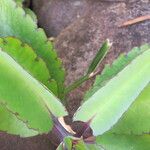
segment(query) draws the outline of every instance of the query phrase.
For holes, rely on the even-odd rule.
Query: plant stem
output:
[[[73,90],[78,87],[83,83],[89,79],[89,75],[86,75],[80,78],[72,84],[65,89],[65,95],[72,91]]]
[[[87,70],[87,74],[80,78],[72,84],[70,85],[66,88],[64,93],[64,97],[70,92],[81,85],[83,83],[91,78],[95,76],[99,73],[99,71],[95,72],[95,71],[100,63],[101,63],[108,52],[112,44],[112,42],[111,44],[108,38],[102,45],[98,52],[97,53],[89,67],[88,72]]]
[[[79,87],[80,85],[81,87],[81,84],[90,79],[94,77],[101,72],[99,71],[97,71],[97,72],[89,74],[87,74],[84,76],[83,76],[76,81],[72,84],[68,86],[65,90],[64,95],[65,96],[70,92],[75,89]]]

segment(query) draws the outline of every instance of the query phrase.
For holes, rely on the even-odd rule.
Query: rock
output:
[[[48,36],[56,36],[65,28],[77,19],[84,15],[85,11],[86,13],[87,4],[86,0],[47,0],[33,0],[33,8],[35,11],[38,17],[39,21],[39,25],[43,27],[45,29]]]
[[[124,2],[110,2],[95,0],[90,0],[89,3],[89,7],[87,13],[83,16],[70,25],[60,33],[60,34],[56,39],[55,46],[59,54],[63,61],[65,67],[67,71],[66,85],[68,85],[77,79],[85,73],[91,61],[95,55],[103,41],[108,37],[113,43],[111,50],[107,56],[103,63],[100,67],[102,70],[103,65],[107,63],[111,63],[120,53],[126,52],[130,50],[134,47],[146,43],[150,42],[150,21],[146,21],[122,28],[118,27],[124,22],[128,20],[133,19],[140,16],[149,14],[150,10],[150,5],[149,1],[145,0],[141,1],[135,1],[135,0]],[[69,101],[70,100],[68,109],[72,115],[76,109],[79,105],[83,94],[87,88],[91,84],[86,84],[72,93],[70,93]]]

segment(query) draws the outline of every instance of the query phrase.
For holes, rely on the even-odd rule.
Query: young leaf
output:
[[[63,146],[64,148],[64,143],[63,142],[61,143],[60,144],[57,148],[56,150],[64,150]]]
[[[56,52],[55,52],[52,44],[48,41],[46,36],[43,30],[38,28],[36,24],[31,17],[24,12],[23,8],[20,7],[16,5],[16,3],[12,0],[0,0],[0,36],[3,37],[10,36],[14,36],[18,38],[23,42],[28,44],[29,45],[35,50],[36,54],[44,60],[49,70],[49,72],[52,78],[56,80],[57,83],[59,88],[59,94],[60,96],[62,91],[63,93],[64,72],[64,71],[61,67],[61,62],[62,61],[58,60]]]
[[[136,47],[131,50],[128,54],[122,54],[114,61],[112,65],[106,65],[104,69],[101,74],[97,76],[93,86],[85,95],[84,98],[84,100],[86,100],[90,97],[97,91],[105,85],[106,85],[107,82],[116,75],[122,70],[134,59],[145,51],[149,49],[150,49],[150,45],[148,44],[146,44],[140,47],[141,48]]]
[[[95,144],[86,144],[89,150],[105,150],[101,145]]]
[[[150,81],[150,50],[147,50],[135,59],[126,67],[115,77],[108,82],[104,87],[99,90],[87,101],[79,108],[77,112],[74,116],[74,120],[80,120],[85,122],[91,119],[92,119],[91,124],[91,128],[93,129],[94,135],[101,135],[112,127],[130,106],[138,96],[140,93],[147,85]],[[90,107],[90,111],[88,111],[89,109]]]
[[[64,92],[65,96],[66,95],[73,90],[78,87],[83,83],[88,80],[93,76],[95,70],[101,61],[103,60],[107,53],[110,48],[111,45],[108,39],[107,41],[106,39],[106,43],[105,41],[102,46],[96,55],[91,64],[89,67],[88,71],[87,71],[86,75],[83,76],[77,80],[72,84],[67,87]]]
[[[25,0],[14,0],[17,2],[21,3]]]
[[[70,137],[66,137],[64,140],[64,144],[67,150],[72,150],[72,139]]]
[[[87,74],[90,74],[94,72],[97,67],[102,61],[108,52],[109,48],[110,50],[111,44],[109,41],[110,40],[106,40],[103,44],[101,48],[99,50],[92,62],[90,66],[89,67],[88,72],[87,70]]]
[[[81,140],[82,141],[78,141],[78,143],[74,146],[75,148],[75,150],[89,150],[85,143]]]
[[[24,122],[17,117],[17,114],[16,114],[12,112],[7,108],[6,107],[5,105],[0,104],[0,131],[4,131],[10,134],[19,135],[22,137],[27,137],[34,136],[38,134],[38,131],[37,131],[33,129],[29,129],[26,123],[27,122]]]
[[[104,150],[149,150],[150,148],[150,136],[149,134],[135,135],[126,135],[112,134],[108,133],[98,137],[97,140],[97,144],[99,144],[103,146],[104,148]]]
[[[46,65],[43,60],[36,55],[32,48],[28,46],[29,45],[23,43],[17,39],[12,37],[9,37],[5,38],[0,38],[0,47],[4,50],[2,51],[6,51],[11,57],[15,59],[17,63],[21,65],[24,69],[34,77],[41,82],[46,86],[56,95],[57,95],[57,85],[56,81],[51,79],[51,77],[47,68]]]
[[[30,15],[34,22],[37,23],[38,22],[36,14],[30,9],[28,8],[24,8],[26,14]]]
[[[10,111],[16,114],[18,114],[18,118],[25,122],[28,126],[30,128],[34,128],[32,129],[38,130],[39,134],[42,133],[48,132],[51,130],[52,126],[52,119],[49,113],[50,110],[53,115],[57,116],[58,117],[66,115],[66,111],[62,105],[53,94],[52,94],[35,79],[28,73],[9,56],[9,55],[2,51],[0,51],[0,99],[0,103],[4,104]]]
[[[94,144],[87,144],[82,141],[80,141],[74,146],[75,148],[75,150],[104,150],[102,146]]]
[[[24,0],[14,0],[17,4],[18,6],[23,7],[23,4]]]

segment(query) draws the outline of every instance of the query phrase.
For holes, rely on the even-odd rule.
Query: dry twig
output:
[[[146,15],[146,16],[137,17],[137,18],[124,22],[120,27],[124,27],[128,26],[141,22],[148,20],[150,20],[150,15]]]

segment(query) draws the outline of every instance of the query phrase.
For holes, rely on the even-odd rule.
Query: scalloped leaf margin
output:
[[[122,70],[130,63],[131,63],[133,59],[134,59],[145,51],[149,49],[150,49],[150,45],[149,44],[145,44],[138,48],[138,47],[133,48],[130,52],[127,53],[129,54],[122,54],[115,60],[114,61],[112,64],[112,65],[107,64],[101,74],[97,76],[96,77],[95,81],[92,88],[88,91],[86,93],[84,97],[84,100],[86,100],[91,97],[94,93],[104,86],[105,86],[107,82],[115,76]]]
[[[59,97],[62,97],[59,95],[62,95],[64,88],[64,69],[62,68],[62,64],[60,60],[59,60],[52,44],[48,40],[43,30],[37,27],[36,23],[33,20],[28,14],[26,14],[22,7],[18,6],[15,1],[11,0],[1,0],[0,3],[0,37],[13,36],[17,37],[18,38],[23,42],[28,44],[29,45],[35,50],[36,54],[44,60],[46,64],[50,74],[52,78],[53,79],[57,82],[58,86],[59,90],[58,88]]]
[[[0,102],[6,105],[7,108],[12,112],[19,115],[17,115],[21,120],[26,122],[29,128],[34,128],[32,129],[38,130],[39,134],[46,133],[50,131],[52,129],[53,123],[51,115],[49,111],[54,115],[57,117],[65,116],[67,114],[66,110],[56,97],[48,91],[49,90],[42,85],[34,78],[21,67],[14,59],[9,56],[6,52],[0,51],[0,69],[1,67],[0,76]]]
[[[51,80],[51,76],[50,76],[49,72],[45,63],[42,59],[38,57],[31,47],[26,44],[22,43],[20,40],[13,37],[8,37],[6,38],[0,38],[0,46],[3,50],[4,51],[8,54],[29,73],[38,80],[46,86],[56,95],[57,95],[57,84],[55,80]]]
[[[100,135],[109,130],[113,125],[117,123],[117,122],[128,109],[135,100],[146,86],[149,84],[150,80],[150,49],[148,49],[148,50],[144,52],[136,58],[127,66],[116,76],[109,81],[104,87],[100,89],[92,96],[79,108],[74,116],[74,121],[80,120],[86,122],[90,120],[91,119],[92,120],[90,124],[90,125],[93,130],[94,135]],[[90,107],[90,111],[88,111],[89,109]]]

